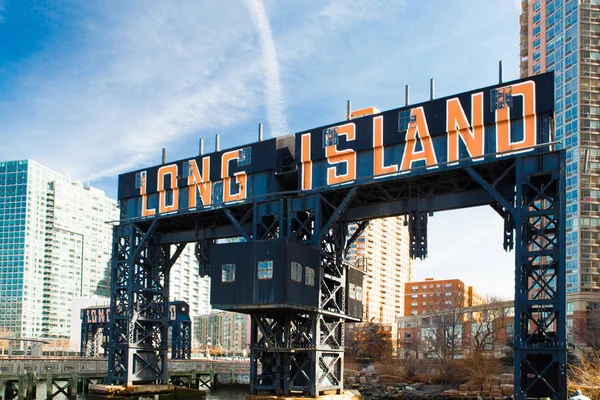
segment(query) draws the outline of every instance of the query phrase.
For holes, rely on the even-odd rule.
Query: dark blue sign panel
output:
[[[110,308],[107,306],[100,306],[96,307],[90,307],[81,310],[81,316],[83,323],[94,324],[106,324],[110,323]],[[189,319],[189,307],[187,303],[182,301],[176,301],[174,302],[170,302],[169,307],[169,321],[182,320]]]
[[[287,152],[282,152],[281,138],[269,140],[124,174],[119,177],[119,197],[124,218],[144,218],[159,215],[204,210],[263,198],[281,191],[276,174],[281,165],[292,165],[297,173],[297,191],[325,190],[343,185],[351,185],[393,178],[400,175],[414,175],[436,169],[452,168],[535,150],[536,146],[550,142],[550,123],[554,109],[553,75],[549,73],[409,106],[365,116],[299,133],[285,138],[293,138]],[[352,115],[364,115],[364,110],[358,110]],[[285,190],[291,190],[287,181]]]

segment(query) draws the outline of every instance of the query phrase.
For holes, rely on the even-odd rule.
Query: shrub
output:
[[[582,385],[593,387],[600,387],[600,354],[596,352],[583,353],[577,364],[569,364],[569,386]]]
[[[460,360],[459,370],[464,374],[466,379],[475,383],[484,383],[486,379],[494,375],[501,374],[504,368],[500,359],[475,353],[471,356]]]

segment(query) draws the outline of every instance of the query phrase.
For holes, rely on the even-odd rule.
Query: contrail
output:
[[[266,14],[264,6],[261,0],[249,0],[248,3],[252,18],[257,28],[259,35],[265,63],[265,73],[266,89],[265,93],[267,110],[267,117],[271,132],[268,136],[273,137],[288,134],[287,122],[284,113],[284,102],[282,96],[282,87],[280,79],[279,64],[269,21]]]

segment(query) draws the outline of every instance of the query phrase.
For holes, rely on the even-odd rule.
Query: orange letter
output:
[[[140,194],[142,198],[142,204],[141,213],[143,217],[154,215],[156,211],[155,209],[147,209],[147,190],[146,186],[147,182],[147,175],[146,171],[141,171],[143,172],[139,172],[141,180],[140,190]]]
[[[338,150],[336,144],[334,144],[326,147],[326,156],[329,164],[331,165],[344,162],[346,164],[347,170],[345,174],[337,175],[337,166],[327,168],[327,184],[330,185],[341,183],[354,180],[356,177],[356,153],[352,149]],[[337,127],[329,128],[330,129],[336,129],[338,137],[344,135],[345,135],[347,141],[355,140],[355,123],[349,123]]]
[[[178,169],[176,164],[173,164],[165,166],[159,168],[157,176],[157,189],[159,197],[159,213],[163,213],[177,211],[178,207],[178,196],[177,177]],[[164,178],[166,175],[170,175],[170,188],[173,192],[173,196],[171,204],[167,206],[167,191],[164,187]]]
[[[302,190],[308,190],[312,189],[312,171],[311,150],[310,146],[311,142],[311,133],[306,133],[301,136],[301,154],[302,176]]]
[[[189,190],[188,199],[188,207],[192,208],[196,207],[197,199],[197,191],[199,192],[202,205],[206,206],[211,204],[211,193],[212,185],[210,179],[210,157],[204,157],[202,160],[202,176],[200,173],[196,162],[194,159],[189,161],[190,174],[188,177],[188,186]]]
[[[223,180],[223,201],[227,202],[246,199],[246,185],[247,177],[245,172],[241,171],[234,174],[236,182],[239,186],[238,193],[234,194],[231,193],[231,177],[229,177],[229,162],[233,160],[237,161],[239,156],[239,150],[234,150],[223,153],[222,157],[221,172],[221,176]]]
[[[532,81],[527,81],[511,86],[511,97],[519,96],[523,96],[523,140],[516,142],[511,142],[510,112],[510,108],[507,107],[496,110],[496,140],[497,152],[501,152],[515,150],[524,149],[535,145],[537,141],[537,136],[535,106],[535,83]]]
[[[383,175],[393,173],[398,170],[398,166],[394,164],[388,166],[384,166],[384,157],[383,134],[383,119],[382,115],[377,117],[373,118],[373,137],[374,159],[374,176]]]
[[[483,156],[484,152],[483,102],[483,92],[471,95],[471,125],[468,120],[458,98],[449,99],[447,102],[447,121],[448,143],[448,162],[458,161],[459,157],[459,139],[461,139],[465,145],[470,156],[474,158]],[[474,128],[471,131],[470,127]]]
[[[438,164],[433,147],[433,143],[428,131],[428,127],[424,112],[423,107],[412,108],[411,111],[410,122],[406,136],[406,140],[401,167],[401,170],[407,170],[412,168],[412,163],[421,160],[425,160],[427,166]],[[416,151],[417,135],[421,142],[423,150],[419,151]]]

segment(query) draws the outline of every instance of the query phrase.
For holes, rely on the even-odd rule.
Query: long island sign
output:
[[[189,158],[123,174],[119,178],[119,196],[123,218],[136,220],[166,214],[186,213],[211,209],[242,202],[270,199],[284,192],[301,192],[333,190],[343,186],[392,179],[397,176],[423,174],[437,169],[454,168],[531,151],[552,141],[550,135],[554,104],[553,75],[549,73],[501,84],[409,106],[359,117],[294,134]],[[360,110],[350,116],[361,115]]]

